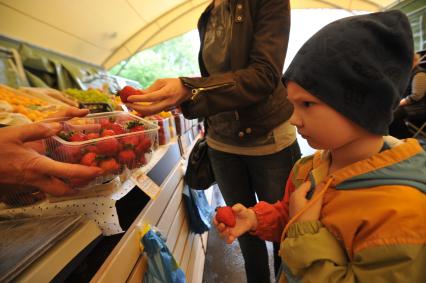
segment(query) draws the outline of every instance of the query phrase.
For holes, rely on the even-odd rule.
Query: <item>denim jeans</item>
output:
[[[285,185],[290,172],[294,164],[301,156],[299,147],[296,141],[290,146],[274,154],[262,156],[250,156],[231,154],[219,151],[209,148],[208,151],[209,156],[216,180],[226,204],[231,206],[237,203],[240,203],[247,207],[252,207],[257,203],[256,196],[258,200],[273,203],[283,198]],[[254,282],[258,283],[265,282],[270,282],[270,275],[268,261],[268,254],[265,241],[260,240],[260,239],[247,233],[238,238],[238,239],[245,263],[246,276],[249,283]],[[280,260],[278,256],[279,243],[274,243],[274,265],[276,272],[280,264]]]

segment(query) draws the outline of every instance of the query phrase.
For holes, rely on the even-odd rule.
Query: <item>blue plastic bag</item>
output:
[[[194,190],[185,185],[183,193],[183,197],[187,210],[189,221],[189,227],[191,231],[197,234],[201,234],[211,229],[211,219],[213,210],[208,203],[205,195],[203,190]]]
[[[146,283],[186,283],[185,273],[179,267],[172,254],[168,248],[165,242],[158,231],[153,231],[151,228],[142,238],[141,240],[144,247],[144,251],[148,257],[148,269],[145,274],[143,282]]]

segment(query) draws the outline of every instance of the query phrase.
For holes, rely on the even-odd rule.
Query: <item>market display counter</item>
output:
[[[198,134],[197,130],[193,129],[157,150],[160,157],[152,162],[144,169],[149,181],[159,186],[160,190],[156,198],[152,199],[130,180],[123,183],[129,192],[115,203],[117,213],[120,225],[125,232],[96,238],[96,241],[86,243],[86,247],[78,247],[80,253],[74,252],[65,259],[63,257],[66,246],[70,246],[70,241],[76,241],[76,233],[82,233],[78,228],[74,233],[61,241],[52,249],[42,256],[28,268],[18,281],[32,282],[28,278],[45,278],[43,281],[62,282],[141,282],[146,268],[146,258],[141,254],[140,241],[142,228],[149,224],[157,228],[166,239],[167,245],[185,274],[188,282],[202,282],[205,254],[205,248],[207,241],[207,233],[200,236],[189,232],[188,221],[182,197],[184,185],[183,181],[184,171],[186,167],[186,160]],[[63,263],[49,272],[39,266],[47,266],[42,262],[55,262],[55,260]],[[211,190],[206,190],[207,197],[211,202]]]

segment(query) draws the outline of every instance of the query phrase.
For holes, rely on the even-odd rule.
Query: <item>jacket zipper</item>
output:
[[[228,86],[233,86],[236,84],[232,83],[226,83],[222,84],[211,86],[195,88],[194,87],[191,91],[192,95],[190,99],[193,100],[197,97],[200,93],[217,89]]]

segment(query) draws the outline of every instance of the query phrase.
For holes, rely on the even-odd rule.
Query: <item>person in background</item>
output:
[[[199,53],[199,64],[202,77],[191,78],[187,77],[163,79],[157,80],[140,95],[131,96],[127,99],[131,102],[153,102],[149,107],[131,103],[127,105],[144,115],[152,114],[179,104],[185,117],[192,119],[202,117],[206,119],[208,152],[215,178],[226,203],[230,206],[240,202],[247,206],[254,206],[258,200],[273,202],[282,198],[287,177],[294,163],[300,156],[300,150],[296,140],[295,128],[288,121],[293,109],[286,97],[286,89],[281,79],[288,42],[290,26],[290,9],[289,0],[214,0],[203,12],[198,23],[201,45]],[[244,259],[247,282],[270,282],[267,250],[265,242],[249,234],[245,234],[238,239]],[[275,243],[275,267],[279,266],[278,243]]]
[[[411,72],[411,79],[404,97],[400,100],[398,108],[394,111],[394,119],[390,127],[390,134],[398,138],[404,139],[412,136],[405,123],[405,120],[413,121],[418,120],[426,121],[426,69],[419,64],[426,59],[424,55],[422,59],[420,55],[416,53],[413,60],[413,68]]]
[[[72,180],[89,180],[101,175],[104,171],[100,168],[59,162],[44,156],[44,147],[42,143],[42,139],[55,135],[61,131],[62,127],[60,123],[45,123],[41,122],[26,125],[5,127],[0,129],[0,161],[0,196],[11,192],[26,191],[36,189],[57,196],[76,193],[71,186],[63,182],[60,178],[68,178]],[[54,117],[81,117],[88,114],[88,110],[71,107],[63,111],[57,113]]]
[[[260,202],[250,209],[238,203],[233,207],[236,217],[236,226],[232,228],[214,221],[222,237],[229,243],[247,231],[264,239],[281,241],[280,254],[284,262],[280,282],[426,282],[426,159],[426,153],[415,139],[400,140],[387,136],[393,110],[408,82],[413,53],[413,43],[410,25],[407,17],[401,11],[390,11],[340,19],[324,27],[304,44],[284,75],[288,84],[288,96],[295,109],[290,121],[313,148],[322,149],[311,156],[302,158],[296,163],[288,180],[284,198],[274,204]]]

